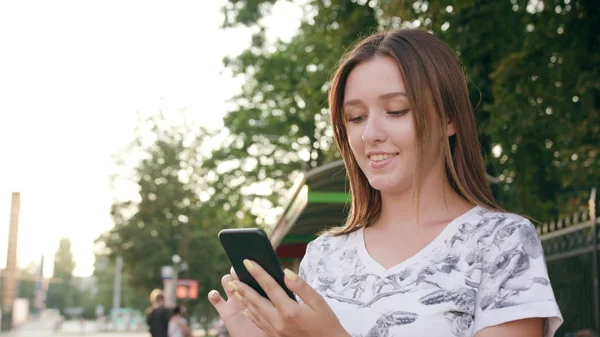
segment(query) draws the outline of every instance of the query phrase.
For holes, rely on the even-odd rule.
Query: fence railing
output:
[[[543,247],[550,277],[560,307],[566,322],[561,329],[563,334],[581,329],[595,329],[596,333],[600,332],[600,299],[599,276],[600,226],[600,219],[596,213],[596,187],[591,190],[587,211],[577,212],[569,216],[538,226],[537,231]]]

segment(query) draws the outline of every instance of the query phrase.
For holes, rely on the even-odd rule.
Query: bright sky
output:
[[[79,276],[89,276],[93,270],[92,241],[113,226],[108,212],[115,193],[109,186],[109,176],[115,169],[110,156],[128,144],[133,137],[137,111],[144,115],[152,115],[160,110],[175,111],[185,108],[187,117],[209,126],[218,127],[227,108],[226,100],[239,90],[241,82],[221,73],[223,56],[237,54],[249,44],[250,33],[244,29],[222,31],[219,26],[222,22],[221,6],[225,0],[197,1],[18,1],[0,1],[0,156],[0,269],[5,267],[11,192],[21,191],[21,209],[18,250],[18,264],[23,267],[33,262],[37,264],[43,254],[46,258],[45,275],[51,274],[53,256],[61,236],[71,237],[77,266],[74,273]],[[267,22],[273,35],[288,39],[298,27],[301,14],[300,9],[286,2],[277,4]]]

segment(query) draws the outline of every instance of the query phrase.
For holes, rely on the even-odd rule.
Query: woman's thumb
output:
[[[214,306],[217,311],[221,314],[221,309],[224,304],[225,306],[225,302],[217,290],[213,290],[208,293],[208,299],[210,303]]]

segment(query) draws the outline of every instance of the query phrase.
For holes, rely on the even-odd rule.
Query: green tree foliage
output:
[[[494,193],[504,207],[545,220],[556,217],[560,212],[570,212],[585,204],[586,192],[598,181],[600,118],[598,112],[600,104],[600,10],[593,0],[554,0],[540,1],[518,0],[495,1],[477,0],[449,0],[432,2],[419,0],[341,1],[309,1],[304,7],[307,14],[296,36],[288,43],[278,41],[273,48],[266,48],[261,20],[275,0],[236,1],[230,0],[224,9],[226,16],[225,26],[248,25],[257,31],[253,44],[236,59],[226,59],[225,64],[236,74],[245,75],[247,80],[241,94],[233,99],[238,106],[226,116],[225,124],[232,134],[226,148],[214,157],[217,164],[225,160],[242,163],[223,175],[243,175],[247,179],[235,190],[264,179],[285,180],[291,171],[314,167],[336,156],[330,147],[331,134],[327,126],[326,96],[327,82],[335,62],[354,41],[374,29],[405,26],[419,26],[439,36],[456,51],[468,75],[470,92],[486,157],[487,170],[498,183],[493,186]]]
[[[374,10],[364,5],[342,0],[326,3],[319,1],[312,2],[305,21],[299,26],[299,32],[290,42],[278,41],[267,41],[264,28],[257,21],[273,1],[233,1],[225,10],[228,18],[226,25],[244,24],[258,27],[252,41],[252,45],[238,57],[224,59],[225,65],[237,76],[242,76],[247,79],[241,93],[233,98],[236,108],[225,115],[224,122],[229,131],[229,136],[218,149],[213,152],[211,160],[205,164],[219,172],[215,188],[224,192],[224,197],[239,196],[254,203],[261,199],[261,206],[268,208],[278,204],[281,193],[290,185],[292,173],[316,167],[337,157],[329,124],[327,106],[327,92],[330,72],[339,58],[353,43],[357,36],[366,34],[378,28]],[[251,186],[260,188],[244,189]]]
[[[53,276],[58,278],[65,279],[71,278],[76,265],[73,257],[71,240],[67,238],[63,238],[59,240],[59,245],[55,254],[54,263]]]
[[[29,302],[29,307],[32,311],[34,308],[35,291],[37,283],[39,279],[39,265],[34,263],[30,263],[24,268],[19,271],[18,282],[18,297],[27,299]]]
[[[115,274],[115,261],[104,254],[96,254],[96,261],[94,265],[94,271],[93,275],[96,280],[97,291],[94,297],[94,310],[96,305],[102,305],[104,309],[104,313],[108,314],[113,305]],[[132,286],[132,277],[128,272],[122,273],[120,307],[134,308],[143,311],[149,304],[149,296],[147,291],[143,288]],[[86,312],[89,310],[86,306]]]
[[[243,205],[231,206],[229,201],[214,197],[220,192],[210,185],[216,179],[215,175],[204,168],[203,141],[210,138],[208,132],[195,130],[189,123],[170,125],[161,115],[139,125],[149,127],[138,132],[137,139],[128,152],[120,155],[120,159],[139,158],[131,176],[120,176],[121,179],[135,182],[138,199],[116,201],[111,208],[115,226],[97,240],[105,249],[100,253],[112,260],[120,254],[124,261],[123,271],[128,285],[144,293],[143,298],[147,307],[150,290],[162,287],[161,267],[172,264],[172,256],[178,253],[189,266],[189,270],[180,274],[179,278],[196,279],[199,284],[199,298],[190,304],[197,307],[196,313],[215,314],[206,310],[209,305],[205,295],[212,289],[220,287],[220,277],[229,270],[229,263],[218,241],[217,232],[224,227],[246,226],[253,223],[252,217],[241,209]],[[108,273],[112,266],[107,266],[104,273]],[[101,284],[106,283],[110,277],[106,277]]]
[[[69,238],[63,238],[59,240],[59,245],[55,254],[54,261],[53,276],[54,282],[51,282],[48,287],[46,307],[56,308],[62,311],[67,307],[72,306],[74,303],[73,299],[74,291],[71,283],[73,278],[73,271],[75,268],[75,262],[73,258],[72,245]]]
[[[540,219],[555,217],[560,212],[572,212],[585,203],[586,193],[598,180],[600,119],[598,112],[600,105],[600,28],[596,23],[600,18],[600,10],[594,1],[581,0],[577,1],[550,0],[542,1],[516,1],[451,0],[429,5],[421,1],[385,2],[386,17],[400,17],[409,21],[417,20],[440,36],[460,53],[460,58],[469,74],[474,104],[479,105],[476,114],[488,154],[497,145],[503,150],[499,156],[488,156],[488,170],[502,180],[495,193],[501,203],[512,210],[528,214]]]
[[[505,176],[514,176],[514,183],[507,190],[513,198],[513,205],[525,211],[540,209],[538,213],[530,212],[541,217],[549,213],[570,212],[585,204],[589,194],[581,194],[581,190],[588,190],[600,181],[600,49],[600,8],[596,1],[574,1],[568,4],[557,1],[546,1],[544,9],[520,2],[520,10],[528,13],[521,27],[527,31],[522,41],[521,48],[506,55],[492,74],[495,101],[490,108],[493,117],[488,131],[494,140],[504,148],[506,157],[499,157],[499,168]]]

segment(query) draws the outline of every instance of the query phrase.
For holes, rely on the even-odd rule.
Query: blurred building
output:
[[[305,253],[307,244],[317,237],[318,233],[327,228],[342,225],[347,217],[347,206],[350,201],[350,194],[346,192],[349,186],[343,161],[339,160],[319,167],[304,173],[299,176],[290,190],[287,198],[288,202],[284,207],[284,212],[277,224],[269,235],[271,242],[276,249],[277,254],[284,266],[298,272],[299,264]]]

